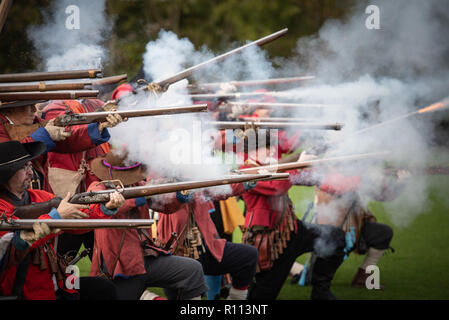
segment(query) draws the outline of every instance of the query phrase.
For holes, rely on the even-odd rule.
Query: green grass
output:
[[[354,289],[350,287],[351,280],[365,256],[351,254],[338,270],[332,284],[332,290],[337,297],[344,300],[375,299],[423,300],[430,299],[434,300],[449,299],[449,233],[449,180],[446,175],[429,177],[430,187],[429,205],[406,226],[397,226],[392,223],[392,215],[391,204],[374,202],[370,203],[370,208],[376,216],[379,222],[389,224],[393,229],[395,233],[391,246],[395,249],[395,253],[388,252],[379,262],[380,278],[381,284],[385,285],[385,290]],[[294,203],[297,216],[301,218],[307,208],[308,202],[313,201],[314,193],[313,188],[296,186],[290,189],[289,194]],[[296,284],[290,284],[290,279],[287,279],[278,297],[283,300],[307,300],[310,296],[311,287],[302,287]],[[85,258],[78,263],[82,276],[88,275],[90,266],[89,258]],[[241,242],[241,231],[237,229],[233,236],[234,242]],[[306,254],[296,259],[303,265],[310,254]],[[162,288],[149,288],[154,292],[163,295]],[[402,196],[394,201],[400,202],[405,200]],[[243,209],[243,201],[238,203]]]

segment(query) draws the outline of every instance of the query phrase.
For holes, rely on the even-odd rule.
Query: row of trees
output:
[[[127,73],[132,76],[141,65],[146,43],[157,38],[160,29],[171,30],[180,37],[186,37],[197,47],[204,45],[218,53],[225,52],[233,42],[242,42],[249,39],[256,39],[286,27],[289,28],[289,34],[265,48],[270,55],[287,57],[295,46],[298,38],[316,33],[325,21],[330,18],[344,18],[355,1],[351,0],[288,0],[270,1],[248,0],[106,0],[106,13],[113,23],[112,32],[105,41],[109,54],[109,60],[105,70],[107,74]],[[31,26],[44,24],[42,11],[49,8],[55,0],[15,0],[10,11],[5,25],[0,37],[0,73],[13,72],[40,71],[42,57],[38,56],[32,42],[28,39],[26,30]]]

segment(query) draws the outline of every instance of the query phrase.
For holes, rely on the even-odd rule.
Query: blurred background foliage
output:
[[[131,77],[136,73],[142,63],[142,55],[148,42],[157,39],[159,31],[163,29],[172,31],[180,37],[187,37],[197,49],[204,45],[218,54],[225,52],[232,46],[242,45],[248,40],[255,40],[284,28],[290,29],[287,35],[264,47],[270,56],[288,57],[296,45],[296,41],[301,37],[315,34],[328,18],[345,19],[356,0],[286,0],[272,1],[250,0],[106,0],[106,12],[113,25],[112,32],[105,37],[105,44],[109,52],[109,59],[105,67],[105,75],[127,73]],[[26,31],[30,26],[44,24],[42,11],[50,6],[54,0],[14,0],[5,25],[0,35],[0,73],[40,71],[40,59]]]

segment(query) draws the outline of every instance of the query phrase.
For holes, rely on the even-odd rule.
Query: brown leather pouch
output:
[[[272,245],[271,241],[270,232],[257,232],[254,237],[254,245],[258,250],[258,264],[260,271],[263,271],[271,269],[273,265],[272,252]]]

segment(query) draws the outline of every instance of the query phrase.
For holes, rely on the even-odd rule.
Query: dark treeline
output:
[[[112,33],[106,36],[104,44],[109,51],[109,59],[105,67],[105,74],[127,73],[133,76],[140,66],[147,42],[156,39],[161,29],[171,30],[180,37],[186,37],[198,48],[204,45],[218,53],[225,51],[235,42],[241,43],[246,40],[254,40],[283,28],[289,28],[288,35],[276,41],[276,45],[270,45],[265,48],[271,56],[288,57],[295,46],[298,38],[316,33],[326,20],[330,18],[344,19],[349,13],[354,0],[290,0],[270,1],[248,0],[106,0],[107,15],[112,21]],[[42,11],[50,7],[54,0],[14,0],[5,25],[0,35],[0,73],[39,71],[42,67],[41,60],[27,35],[27,30],[32,26],[45,24]]]

